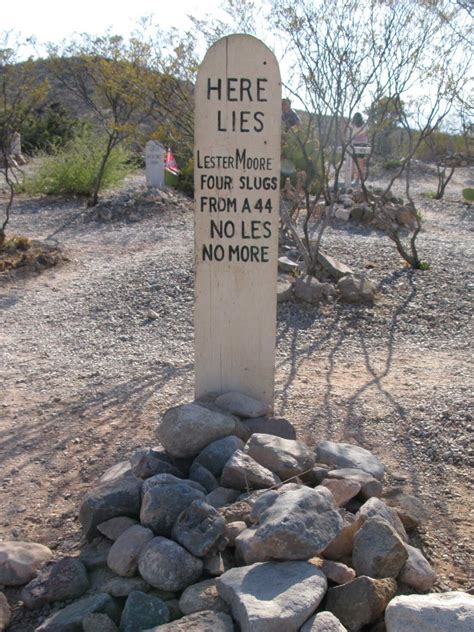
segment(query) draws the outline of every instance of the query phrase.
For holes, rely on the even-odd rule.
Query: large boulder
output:
[[[323,611],[312,617],[301,627],[300,632],[347,632],[347,630],[333,614],[327,611]]]
[[[0,632],[4,632],[7,628],[10,623],[11,619],[11,610],[7,599],[5,595],[0,591]]]
[[[324,299],[334,295],[335,291],[332,285],[328,283],[322,283],[312,276],[308,275],[302,275],[293,283],[293,290],[296,297],[300,300],[313,304],[317,304]]]
[[[323,441],[316,446],[316,461],[327,464],[337,468],[356,468],[368,473],[378,480],[382,481],[384,474],[384,465],[369,451],[361,447],[351,444],[328,441]]]
[[[217,581],[219,594],[230,606],[234,617],[238,622],[243,632],[296,632],[307,619],[316,609],[324,596],[327,588],[327,582],[323,573],[314,566],[304,561],[296,562],[273,562],[259,563],[244,567],[234,568],[222,575]]]
[[[173,527],[172,532],[173,539],[177,541],[191,553],[197,557],[203,557],[220,548],[225,548],[226,542],[224,535],[225,521],[215,508],[207,504],[203,501],[198,500],[194,502],[180,514]]]
[[[320,484],[330,490],[334,497],[336,505],[339,507],[343,507],[360,492],[361,486],[357,481],[348,480],[346,479],[326,478]]]
[[[206,446],[213,441],[229,435],[235,434],[236,424],[236,419],[231,415],[209,409],[197,404],[193,403],[178,406],[170,409],[165,413],[157,429],[158,438],[168,453],[174,457],[194,457]]]
[[[412,546],[404,544],[408,554],[408,558],[400,572],[399,577],[400,581],[422,592],[430,590],[437,578],[437,576],[433,569],[420,550]]]
[[[218,594],[216,579],[212,578],[198,583],[188,587],[183,592],[179,601],[179,607],[182,613],[186,615],[201,611],[209,610],[216,611],[229,612],[229,607]]]
[[[138,517],[140,510],[141,491],[142,481],[134,476],[130,469],[125,469],[123,473],[116,476],[111,475],[102,478],[98,486],[90,490],[84,498],[79,511],[79,519],[86,537],[91,540],[97,533],[96,527],[101,523],[117,516]]]
[[[184,477],[183,473],[174,465],[169,457],[165,452],[151,448],[135,451],[130,460],[130,464],[132,471],[137,478],[145,479],[157,474],[168,473],[176,476],[182,478]]]
[[[138,568],[143,579],[153,586],[161,590],[172,591],[179,591],[194,583],[200,578],[203,567],[202,561],[191,554],[179,544],[166,538],[158,536],[146,544],[140,555]]]
[[[353,270],[349,267],[331,256],[326,254],[319,250],[317,255],[318,261],[324,270],[332,277],[337,280],[348,274],[352,274]]]
[[[347,274],[337,281],[337,288],[343,300],[352,303],[362,303],[373,302],[376,292],[376,288],[373,282],[363,274]]]
[[[337,535],[342,528],[343,521],[335,505],[332,494],[325,488],[313,489],[301,486],[275,495],[270,492],[273,502],[268,505],[262,497],[252,511],[252,518],[257,521],[257,525],[242,532],[235,540],[236,549],[247,564],[273,559],[294,560],[308,559],[320,553]]]
[[[205,489],[207,493],[211,492],[215,489],[219,487],[219,482],[215,477],[208,469],[194,461],[190,469],[189,477],[191,481],[197,482]]]
[[[145,632],[234,632],[234,627],[233,622],[230,616],[222,612],[206,611],[202,611],[185,616],[178,620],[150,629],[142,631]]]
[[[396,511],[392,508],[386,505],[380,498],[372,497],[361,506],[356,515],[359,522],[362,523],[371,518],[377,517],[382,519],[389,523],[395,530],[404,542],[408,542],[408,537],[402,523],[399,518]]]
[[[372,497],[381,497],[383,490],[383,486],[381,482],[363,470],[354,468],[341,468],[332,470],[327,473],[327,478],[340,479],[358,483],[360,484],[360,497],[366,500]]]
[[[195,500],[201,500],[205,498],[205,494],[184,482],[175,484],[170,484],[156,485],[152,487],[144,494],[140,514],[140,520],[142,524],[152,530],[155,534],[170,537],[172,528],[179,515]]]
[[[375,578],[397,577],[408,558],[408,554],[403,542],[393,527],[383,519],[375,517],[366,520],[354,536],[352,558],[353,566],[358,575],[364,575]]]
[[[0,541],[0,584],[11,586],[22,585],[28,583],[36,574],[38,568],[45,562],[51,560],[52,556],[52,551],[47,547],[41,544],[18,541],[7,541]]]
[[[86,568],[77,558],[67,557],[55,562],[47,565],[42,568],[37,576],[22,589],[21,594],[21,599],[28,608],[35,609],[41,607],[47,603],[58,601],[65,601],[79,598],[89,589],[89,583]]]
[[[223,468],[228,460],[236,450],[242,450],[245,444],[239,437],[231,435],[212,442],[203,449],[196,458],[194,462],[199,464],[207,469],[217,478],[221,476]]]
[[[280,479],[284,480],[295,476],[312,468],[315,463],[315,454],[303,443],[299,441],[286,439],[272,435],[256,433],[252,435],[245,446],[245,452],[263,466],[278,475]]]
[[[40,626],[36,628],[35,632],[80,632],[82,629],[82,622],[89,613],[100,613],[108,615],[112,621],[118,622],[120,617],[121,609],[117,602],[107,594],[103,593],[98,593],[75,602],[56,612],[44,621]]]
[[[215,403],[216,405],[232,414],[238,415],[239,417],[250,418],[265,416],[270,410],[268,405],[256,399],[239,392],[227,392],[216,398]]]
[[[326,609],[334,614],[340,622],[352,632],[358,632],[363,626],[376,621],[384,611],[387,605],[396,593],[397,585],[395,579],[374,579],[363,576],[357,578],[351,582],[329,589],[327,594]],[[411,628],[406,628],[403,632],[407,632]]]
[[[133,525],[138,524],[138,520],[124,516],[119,516],[105,521],[96,526],[99,532],[110,540],[114,541],[125,531]]]
[[[110,569],[114,571],[117,575],[124,577],[132,577],[137,572],[139,555],[145,544],[155,536],[152,530],[139,525],[132,526],[119,536],[112,546],[108,554],[107,563]]]
[[[400,596],[393,599],[388,606],[385,615],[385,620],[387,632],[405,632],[413,630],[417,632],[471,632],[474,628],[474,596],[463,592],[454,591],[443,593],[435,593],[424,595],[414,595]]]
[[[402,523],[407,530],[415,529],[426,522],[430,517],[430,512],[424,504],[416,497],[406,494],[398,489],[394,489],[384,495],[384,500],[386,504],[395,509]]]
[[[221,486],[246,491],[258,489],[264,489],[282,483],[278,476],[258,463],[251,457],[240,450],[236,450],[226,463],[223,470],[221,480]]]
[[[158,626],[168,623],[170,619],[169,611],[165,602],[157,596],[138,591],[132,591],[128,597],[123,610],[120,622],[120,632],[137,632],[154,626]]]
[[[335,538],[332,540],[322,553],[324,558],[332,560],[337,560],[351,555],[352,553],[354,536],[361,525],[361,521],[354,516],[351,512],[341,509],[340,512],[343,522],[342,528]]]

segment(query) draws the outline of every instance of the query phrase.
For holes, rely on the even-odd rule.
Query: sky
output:
[[[13,30],[25,37],[34,36],[38,42],[58,42],[69,37],[74,33],[103,34],[110,26],[114,33],[126,35],[132,31],[140,18],[153,15],[155,23],[163,27],[174,26],[184,30],[191,24],[186,15],[190,14],[199,17],[207,13],[218,14],[221,0],[129,0],[125,2],[105,0],[74,0],[66,2],[62,0],[22,0],[22,2],[3,2],[0,14],[0,28],[1,32]]]

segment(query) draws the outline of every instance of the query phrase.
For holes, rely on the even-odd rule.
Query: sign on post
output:
[[[199,72],[196,87],[195,120],[195,255],[196,259],[195,334],[195,388],[197,398],[210,392],[240,391],[273,406],[276,313],[281,125],[281,88],[278,64],[272,52],[259,39],[246,35],[231,35],[221,39],[208,50]]]
[[[146,180],[147,187],[161,189],[164,185],[164,175],[165,151],[162,145],[156,141],[151,140],[146,143],[145,150]]]

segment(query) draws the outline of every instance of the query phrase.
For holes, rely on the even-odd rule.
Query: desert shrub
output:
[[[192,198],[194,195],[194,162],[191,158],[182,169],[178,177],[177,181],[176,188]]]
[[[391,159],[384,162],[384,168],[388,170],[400,168],[402,166],[402,162],[400,160],[396,159]]]
[[[474,202],[474,189],[472,188],[464,188],[462,191],[463,196],[464,200],[470,203]]]
[[[22,148],[24,152],[30,155],[39,151],[43,151],[47,152],[59,147],[63,146],[74,137],[78,130],[78,123],[77,119],[72,118],[66,109],[59,103],[52,103],[31,113],[26,119],[21,127],[22,143]]]
[[[40,161],[38,168],[32,176],[26,178],[22,186],[22,190],[28,193],[57,194],[88,196],[92,194],[99,170],[104,154],[105,138],[99,136],[89,129],[85,129],[62,148],[55,148],[52,154],[41,153],[38,157]],[[112,151],[107,161],[101,183],[101,190],[119,183],[131,168],[128,163],[128,154],[121,146],[117,146]]]

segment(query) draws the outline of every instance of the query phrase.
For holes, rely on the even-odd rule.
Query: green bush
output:
[[[38,110],[31,114],[24,122],[21,128],[22,148],[25,153],[29,155],[39,151],[50,152],[54,149],[62,146],[72,139],[77,132],[79,124],[77,119],[73,119],[66,109],[59,103],[52,103]]]
[[[396,159],[389,159],[391,160],[387,160],[384,164],[384,168],[389,170],[392,169],[400,168],[402,166],[402,162],[400,160]]]
[[[466,188],[462,190],[463,197],[468,203],[474,202],[474,189],[472,188]]]
[[[193,159],[190,159],[181,171],[177,179],[176,188],[192,198],[194,195],[194,163]]]
[[[38,155],[40,161],[37,171],[31,176],[26,178],[21,189],[28,193],[57,194],[88,196],[92,194],[101,162],[104,155],[106,140],[96,134],[91,130],[84,130],[62,148],[55,148],[51,154],[42,153]],[[120,146],[113,150],[107,162],[101,185],[101,190],[119,183],[130,169],[127,163],[129,157],[126,151]]]

